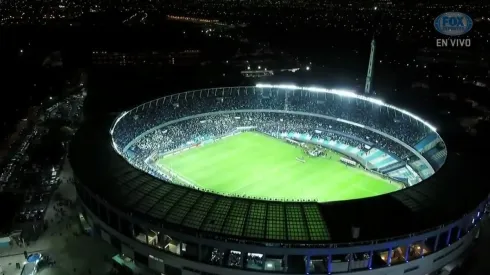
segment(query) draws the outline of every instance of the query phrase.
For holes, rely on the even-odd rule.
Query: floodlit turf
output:
[[[289,200],[304,199],[316,200],[320,202],[346,200],[374,196],[399,190],[400,186],[358,168],[349,167],[339,162],[340,155],[329,153],[332,158],[326,157],[306,157],[302,149],[285,142],[262,134],[251,132],[245,132],[204,146],[195,148],[173,155],[162,158],[157,161],[157,166],[169,169],[174,173],[199,187],[223,194],[275,199],[285,199]],[[297,162],[296,157],[304,157],[306,163]]]

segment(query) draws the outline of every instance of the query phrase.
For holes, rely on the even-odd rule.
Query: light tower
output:
[[[371,92],[371,87],[373,75],[373,70],[375,54],[376,45],[374,37],[373,38],[371,44],[370,56],[367,74],[365,86],[365,91],[363,91],[367,94],[370,94]]]

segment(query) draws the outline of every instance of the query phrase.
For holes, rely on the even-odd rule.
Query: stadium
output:
[[[156,99],[109,118],[88,122],[78,131],[70,147],[70,161],[74,171],[81,213],[95,235],[112,244],[124,257],[143,269],[159,274],[256,274],[261,273],[318,274],[350,273],[363,274],[440,274],[456,265],[478,236],[480,220],[485,216],[490,191],[478,171],[484,171],[482,162],[475,161],[474,154],[460,146],[453,152],[444,135],[428,122],[414,114],[378,99],[362,96],[350,91],[288,85],[259,84],[255,86],[215,88],[190,91]]]

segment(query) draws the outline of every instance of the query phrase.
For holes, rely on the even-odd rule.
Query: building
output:
[[[100,66],[166,66],[170,65],[175,66],[194,66],[200,63],[201,54],[200,50],[191,50],[193,49],[176,52],[163,52],[159,51],[141,52],[127,52],[121,51],[99,50],[94,50],[92,53],[92,64]]]
[[[284,112],[289,114],[307,109],[312,113],[331,110],[325,107],[322,99],[330,97],[340,104],[353,104],[359,108],[381,108],[379,114],[397,117],[398,124],[405,115],[416,125],[424,125],[423,120],[395,107],[360,96],[346,100],[341,92],[311,88],[263,85],[254,87],[234,87],[196,90],[154,100],[115,117],[88,123],[79,130],[71,146],[70,159],[77,181],[76,185],[82,214],[95,235],[114,246],[137,266],[168,275],[181,274],[238,274],[249,275],[267,272],[295,274],[333,274],[337,273],[374,274],[435,274],[459,263],[460,259],[478,237],[480,221],[485,217],[490,188],[487,184],[477,184],[485,178],[477,175],[486,165],[482,162],[475,162],[475,150],[466,151],[459,138],[457,154],[440,147],[443,141],[434,142],[424,139],[411,149],[419,151],[436,173],[426,180],[398,192],[370,198],[332,203],[319,203],[308,201],[289,202],[225,196],[160,180],[136,168],[139,164],[126,161],[129,138],[121,145],[112,137],[133,128],[128,126],[155,115],[158,110],[166,110],[167,120],[161,116],[153,126],[209,111],[205,108],[231,97],[226,108],[236,110],[246,99],[265,98],[271,103],[269,112]],[[320,107],[314,112],[309,104],[302,104],[311,100]],[[257,108],[256,112],[262,112],[264,107],[263,102]],[[437,162],[438,156],[444,156],[445,162]],[[346,114],[340,111],[337,120]],[[468,189],[467,182],[475,183]],[[131,134],[139,137],[141,132]]]

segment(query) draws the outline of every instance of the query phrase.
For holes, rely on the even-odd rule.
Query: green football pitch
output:
[[[254,132],[246,132],[200,147],[193,148],[173,155],[164,156],[156,162],[157,166],[186,182],[191,183],[198,187],[223,194],[234,196],[244,196],[260,198],[288,200],[300,200],[304,199],[322,202],[345,200],[375,196],[399,190],[401,186],[359,168],[350,167],[343,164],[339,161],[340,155],[332,152],[328,152],[328,157],[307,157],[302,149],[278,139]],[[296,157],[304,157],[305,163],[297,161]]]

